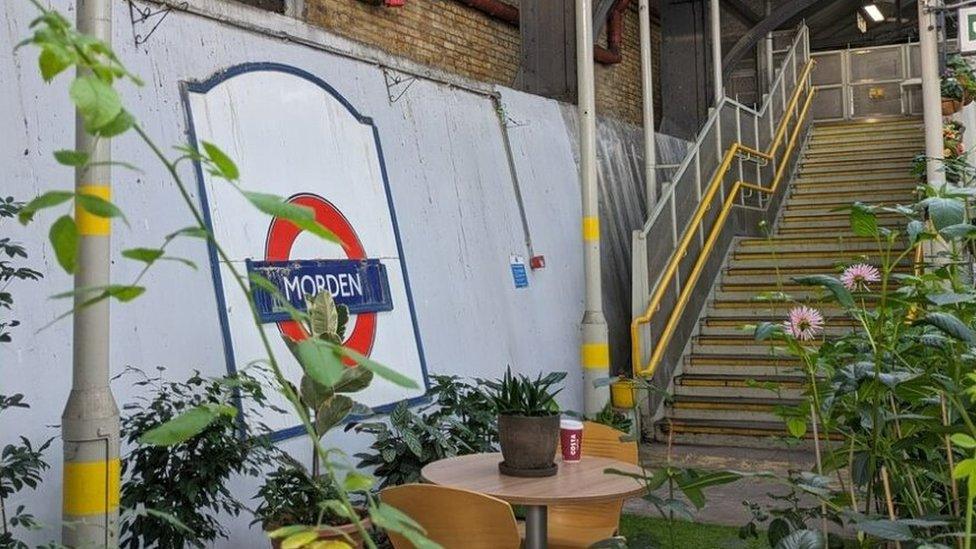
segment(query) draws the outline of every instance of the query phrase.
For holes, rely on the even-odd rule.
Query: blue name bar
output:
[[[293,307],[301,311],[306,311],[306,301],[321,291],[329,291],[337,304],[347,305],[350,314],[390,311],[393,307],[386,268],[378,259],[347,260],[312,260],[256,261],[247,260],[246,264],[249,275],[256,274],[265,278],[277,288],[279,295],[275,296],[268,291],[253,285],[255,300],[261,321],[265,323],[292,320],[281,300],[285,300]]]

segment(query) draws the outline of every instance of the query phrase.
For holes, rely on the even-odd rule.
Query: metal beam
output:
[[[723,3],[730,13],[748,25],[754,25],[759,23],[763,18],[760,14],[756,13],[748,4],[741,0],[723,0]]]
[[[728,52],[722,60],[722,67],[724,78],[729,78],[736,64],[747,52],[754,48],[758,41],[764,39],[766,34],[778,28],[808,8],[823,0],[794,0],[777,8],[767,17],[744,34]]]

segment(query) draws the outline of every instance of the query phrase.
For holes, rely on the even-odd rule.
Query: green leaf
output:
[[[344,487],[347,492],[367,491],[370,490],[375,483],[375,479],[373,477],[353,471],[347,475],[344,481]]]
[[[70,86],[69,94],[83,120],[88,131],[95,132],[108,125],[122,112],[122,105],[120,97],[113,87],[93,75],[78,76]]]
[[[236,414],[236,408],[219,405],[203,405],[191,409],[148,431],[139,437],[139,443],[157,446],[172,446],[186,441],[201,433],[218,418],[224,415],[231,415]]]
[[[854,300],[851,294],[843,285],[839,280],[829,275],[810,275],[806,276],[793,278],[794,281],[802,285],[819,286],[827,288],[834,296],[840,304],[846,308],[851,308],[855,306]]]
[[[316,412],[316,419],[315,421],[316,433],[321,437],[329,430],[343,421],[349,414],[353,407],[353,403],[352,399],[344,395],[336,395],[323,402]]]
[[[869,520],[854,523],[857,530],[874,537],[887,540],[900,541],[911,541],[914,537],[909,526],[896,521],[888,520]]]
[[[145,292],[145,287],[132,285],[108,285],[105,290],[105,295],[116,299],[121,302],[128,302],[134,300]]]
[[[281,549],[297,549],[317,540],[319,536],[318,532],[312,531],[306,531],[304,532],[296,533],[284,539],[281,544]]]
[[[940,234],[946,239],[949,240],[966,239],[974,237],[976,234],[976,226],[969,223],[962,223],[960,224],[951,225],[940,230]]]
[[[950,226],[964,223],[965,219],[965,209],[964,202],[960,200],[952,198],[936,197],[929,197],[921,202],[928,208],[929,216],[936,230],[941,231]]]
[[[951,305],[961,303],[966,303],[976,301],[976,294],[968,293],[962,293],[946,292],[944,293],[930,294],[926,295],[927,299],[934,304],[942,306]]]
[[[872,208],[860,202],[855,202],[851,207],[849,217],[852,230],[855,235],[862,237],[872,237],[878,235],[877,217]]]
[[[68,201],[76,194],[70,191],[49,191],[29,201],[18,213],[18,218],[21,223],[25,225],[31,221],[37,211],[48,208],[53,207]]]
[[[783,538],[777,544],[775,549],[822,549],[826,546],[825,541],[821,532],[812,530],[797,530]]]
[[[111,218],[120,217],[124,219],[124,216],[121,210],[111,202],[101,197],[90,194],[78,194],[75,199],[77,204],[83,209],[92,215],[103,218]]]
[[[54,157],[58,163],[67,166],[79,167],[87,164],[89,160],[89,154],[81,151],[67,150],[59,150],[54,152]]]
[[[290,221],[299,228],[312,233],[324,239],[334,242],[339,243],[339,239],[336,235],[316,221],[314,212],[311,208],[290,203],[278,196],[269,194],[246,191],[242,191],[243,195],[259,210],[266,214]]]
[[[57,259],[62,268],[68,273],[74,273],[77,265],[77,258],[79,238],[77,227],[73,218],[67,214],[59,218],[50,228],[49,237]]]
[[[972,458],[968,458],[957,463],[954,467],[952,473],[952,477],[955,479],[960,479],[974,476],[976,472],[976,459]]]
[[[353,393],[363,390],[369,386],[374,376],[373,372],[369,369],[357,366],[357,367],[346,368],[342,375],[341,379],[337,382],[333,388],[336,393]]]
[[[415,389],[420,387],[416,381],[385,366],[368,358],[354,350],[347,347],[341,347],[343,354],[353,360],[360,366],[368,369],[378,376],[401,387]]]
[[[971,345],[976,344],[976,334],[967,326],[952,314],[941,312],[929,312],[916,323],[930,325],[935,327],[948,335]]]
[[[916,220],[912,220],[907,224],[906,231],[909,237],[910,244],[915,244],[926,234],[926,228],[923,222]]]
[[[397,533],[403,536],[417,549],[442,549],[440,545],[426,538],[422,526],[409,516],[397,509],[387,504],[381,502],[376,505],[370,506],[369,512],[372,522],[381,529]]]
[[[970,450],[976,449],[976,440],[971,436],[967,434],[961,433],[956,433],[951,436],[950,439],[952,443],[959,447]]]
[[[164,250],[160,249],[144,248],[133,248],[133,249],[122,250],[122,255],[127,258],[146,263],[151,264],[163,256]]]
[[[755,326],[754,337],[756,341],[764,341],[781,332],[782,328],[782,324],[765,321],[761,322]]]
[[[58,44],[48,43],[43,46],[38,61],[40,71],[45,82],[49,82],[62,72],[72,65],[73,61],[67,49]]]
[[[338,309],[335,304],[334,299],[329,291],[321,291],[314,296],[307,307],[307,312],[312,336],[318,338],[328,334],[337,334],[339,320]]]
[[[321,340],[309,338],[302,341],[295,346],[296,357],[306,373],[314,380],[328,387],[333,387],[341,378],[346,367],[342,362],[341,355],[337,353],[335,346]]]
[[[237,180],[240,174],[236,165],[218,146],[206,141],[202,141],[202,145],[208,157],[219,172],[219,175],[229,180]]]
[[[187,237],[205,239],[209,239],[209,233],[206,229],[196,226],[189,226],[178,230],[166,236],[166,240],[171,240],[180,237]]]
[[[805,418],[795,417],[791,417],[786,420],[786,425],[789,432],[793,437],[799,439],[804,437],[807,431],[807,423]]]
[[[126,132],[135,125],[135,119],[129,112],[122,110],[115,118],[105,125],[101,127],[96,131],[97,135],[107,138],[111,138]]]

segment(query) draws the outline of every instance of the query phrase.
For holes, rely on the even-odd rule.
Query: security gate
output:
[[[813,119],[818,121],[913,115],[921,114],[922,110],[919,45],[915,43],[813,53],[812,57],[816,62],[812,75],[813,83],[818,87],[812,108]]]

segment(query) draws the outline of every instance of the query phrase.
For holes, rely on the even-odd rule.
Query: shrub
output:
[[[135,447],[124,458],[122,464],[123,483],[121,491],[122,508],[149,511],[127,516],[121,525],[121,546],[135,549],[140,547],[181,548],[189,545],[203,547],[229,534],[218,518],[220,514],[239,515],[245,506],[227,489],[226,483],[232,475],[258,476],[269,460],[267,439],[244,430],[243,424],[231,416],[222,414],[201,432],[180,444],[169,446],[145,444],[144,436],[159,425],[193,408],[209,405],[223,405],[236,396],[253,401],[259,408],[265,401],[260,381],[244,373],[217,379],[202,378],[198,372],[184,382],[167,382],[158,378],[141,380],[134,385],[154,390],[154,394],[124,407],[122,426],[125,441]]]

